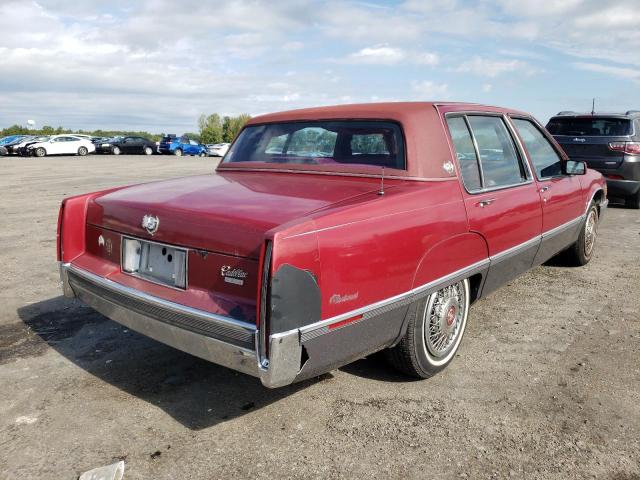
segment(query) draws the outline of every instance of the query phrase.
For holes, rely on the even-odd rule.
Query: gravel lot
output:
[[[259,381],[190,356],[129,331],[76,302],[61,298],[54,250],[57,210],[62,197],[117,185],[212,171],[216,160],[204,158],[90,156],[85,158],[1,159],[0,194],[0,458],[0,479],[75,479],[83,471],[121,459],[126,462],[125,479],[270,478],[563,478],[640,479],[640,211],[611,207],[601,225],[595,258],[584,269],[547,265],[535,269],[474,306],[458,358],[445,372],[427,381],[415,381],[396,373],[377,355],[311,381],[276,390],[263,389]]]

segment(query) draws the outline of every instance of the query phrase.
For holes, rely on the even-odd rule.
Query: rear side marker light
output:
[[[640,142],[610,142],[609,145],[609,149],[613,151],[619,152],[630,155],[640,155]]]
[[[328,325],[328,329],[331,330],[338,328],[351,323],[356,322],[362,319],[364,315],[356,315],[356,316],[348,318],[344,320]]]
[[[605,177],[610,179],[617,180],[623,180],[624,178],[623,176],[614,174],[605,174]]]

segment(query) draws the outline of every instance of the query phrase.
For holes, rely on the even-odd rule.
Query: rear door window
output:
[[[464,117],[448,117],[447,122],[455,150],[465,188],[469,191],[478,190],[482,188],[480,172],[477,156],[471,135]]]
[[[535,124],[529,120],[514,118],[512,120],[522,140],[532,162],[538,179],[562,175],[562,160],[551,144]]]
[[[526,170],[518,155],[512,138],[502,118],[495,116],[470,115],[467,118],[478,148],[482,172],[483,183],[484,189],[490,189],[515,185],[528,181]]]

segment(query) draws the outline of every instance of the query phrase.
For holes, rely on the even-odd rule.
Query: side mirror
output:
[[[565,174],[570,175],[585,175],[587,170],[587,166],[585,162],[580,161],[569,160],[563,163],[563,169]]]

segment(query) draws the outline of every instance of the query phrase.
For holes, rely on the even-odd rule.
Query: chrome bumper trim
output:
[[[60,263],[60,274],[64,295],[71,298],[76,297],[105,316],[129,328],[165,344],[212,362],[259,378],[266,387],[272,388],[287,385],[294,380],[300,369],[301,348],[298,331],[270,338],[270,362],[266,365],[259,365],[255,348],[258,332],[254,325],[167,301],[124,286],[68,264]]]

